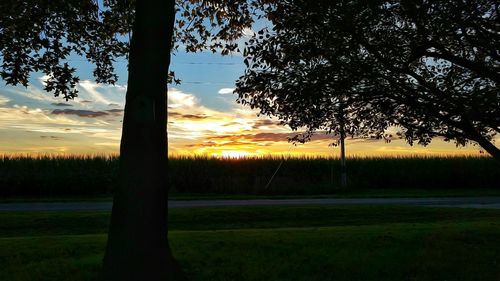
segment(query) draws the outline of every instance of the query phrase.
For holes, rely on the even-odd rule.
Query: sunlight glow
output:
[[[214,154],[211,156],[226,158],[238,159],[247,157],[252,156],[252,154],[246,151],[242,150],[222,150],[219,155],[215,154]]]
[[[101,86],[85,79],[79,85],[79,99],[65,104],[44,92],[42,88],[30,85],[27,89],[9,88],[0,94],[0,154],[75,154],[89,155],[102,154],[113,155],[119,153],[123,115],[125,86]],[[169,154],[176,155],[203,156],[238,159],[249,157],[284,156],[289,157],[338,157],[340,147],[331,147],[332,137],[320,136],[305,144],[294,145],[288,142],[287,137],[292,134],[290,129],[265,116],[257,116],[258,111],[235,104],[229,109],[223,110],[207,107],[194,94],[171,88],[168,93],[169,104],[168,143]],[[389,144],[381,140],[350,138],[346,141],[346,155],[362,157],[371,156],[411,156],[415,155],[486,156],[477,145],[457,148],[453,143],[446,143],[439,139],[434,140],[428,147],[410,146],[402,140],[394,140]],[[229,92],[229,88],[222,88],[223,93]],[[497,136],[495,143],[500,143],[500,136]],[[231,95],[218,95],[221,99]],[[56,110],[65,114],[55,114]]]

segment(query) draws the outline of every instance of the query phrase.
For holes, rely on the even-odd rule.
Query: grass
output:
[[[373,193],[388,194],[387,190],[409,194],[417,194],[423,191],[433,194],[473,193],[477,192],[500,194],[500,163],[489,157],[438,157],[350,158],[347,165],[350,186],[347,192],[339,187],[339,160],[332,158],[292,158],[288,159],[276,157],[229,159],[202,157],[191,158],[183,157],[169,159],[169,187],[174,194],[181,197],[198,197],[202,194],[215,194],[219,196],[251,195],[256,196],[287,196],[294,195],[307,196],[330,195],[350,197],[350,193],[364,193],[368,190]],[[118,157],[92,157],[78,156],[56,157],[45,156],[35,157],[16,157],[0,156],[0,197],[4,200],[21,197],[26,198],[77,198],[110,197],[118,176]],[[268,182],[282,160],[284,161],[273,180]]]
[[[299,206],[289,207],[267,206],[263,207],[235,207],[170,210],[170,239],[173,250],[181,265],[193,280],[445,280],[500,280],[500,210],[490,210],[389,206]],[[105,243],[109,212],[84,212],[0,213],[0,280],[94,280],[98,273]]]
[[[494,230],[489,224],[467,223],[457,225],[445,225],[428,224],[424,225],[356,226],[319,228],[281,229],[270,229],[263,231],[244,230],[213,233],[177,233],[171,237],[173,246],[181,264],[185,264],[186,271],[196,280],[497,280],[498,272],[497,262],[499,257],[498,251],[487,247],[498,247],[498,225]],[[484,237],[478,241],[476,235]],[[469,231],[475,229],[474,235]]]
[[[310,198],[418,198],[441,197],[477,197],[500,196],[500,189],[482,189],[477,189],[384,189],[366,189],[340,190],[327,194],[293,195],[256,195],[234,194],[200,193],[187,193],[171,192],[169,195],[169,200],[237,200],[260,199],[287,199]],[[0,203],[41,202],[109,202],[113,200],[112,196],[74,196],[32,197],[17,196],[15,197],[8,197],[0,198]]]
[[[342,189],[334,191],[330,193],[322,194],[296,195],[253,195],[237,194],[197,193],[172,193],[168,196],[170,200],[186,200],[219,199],[235,200],[240,199],[283,199],[306,198],[418,198],[441,197],[477,197],[500,196],[500,189],[484,189],[480,188],[468,189],[386,189],[380,188],[378,189]]]

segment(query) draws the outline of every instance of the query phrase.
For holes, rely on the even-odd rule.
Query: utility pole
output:
[[[341,122],[340,135],[340,155],[341,169],[340,167],[341,173],[341,178],[340,183],[342,188],[346,188],[347,186],[347,172],[346,167],[345,148],[345,135],[344,124],[345,123]]]
[[[345,114],[346,114],[344,106],[344,96],[343,94],[340,98],[339,109],[339,123],[340,129],[339,127],[340,139],[340,154],[341,168],[340,166],[341,175],[340,182],[341,188],[345,189],[347,186],[347,172],[346,168],[345,145],[345,140],[346,136],[345,127]]]

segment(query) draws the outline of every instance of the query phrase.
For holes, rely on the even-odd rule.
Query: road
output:
[[[397,205],[420,206],[443,207],[480,208],[496,209],[500,209],[500,197],[462,197],[458,198],[447,197],[443,198],[332,198],[310,199],[262,199],[240,200],[193,200],[185,201],[175,200],[169,201],[169,208],[188,208],[211,207],[244,206],[280,206],[303,205]],[[0,203],[0,211],[4,212],[9,211],[107,211],[111,210],[112,202],[31,202],[29,203]]]

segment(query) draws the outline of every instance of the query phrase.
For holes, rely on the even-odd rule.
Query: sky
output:
[[[179,51],[172,55],[171,68],[182,81],[181,85],[170,85],[168,92],[169,111],[168,136],[170,155],[195,155],[233,157],[278,155],[335,157],[339,155],[339,147],[331,146],[336,140],[332,136],[318,135],[306,144],[293,145],[286,140],[295,134],[288,128],[279,124],[277,120],[257,115],[258,111],[237,104],[234,93],[235,82],[243,73],[244,67],[242,55],[223,56],[206,52],[194,54]],[[80,96],[67,102],[43,90],[43,74],[33,73],[28,87],[6,85],[0,81],[0,154],[45,154],[80,154],[97,155],[118,154],[127,81],[126,63],[124,59],[117,61],[115,66],[120,79],[116,85],[95,84],[91,74],[94,67],[79,57],[70,57],[69,62],[77,68],[77,74],[81,80],[77,87]],[[346,139],[346,153],[350,156],[398,156],[421,155],[480,155],[480,147],[473,146],[457,148],[454,144],[435,139],[427,148],[419,145],[410,146],[400,139],[387,143],[382,140],[358,139]]]

